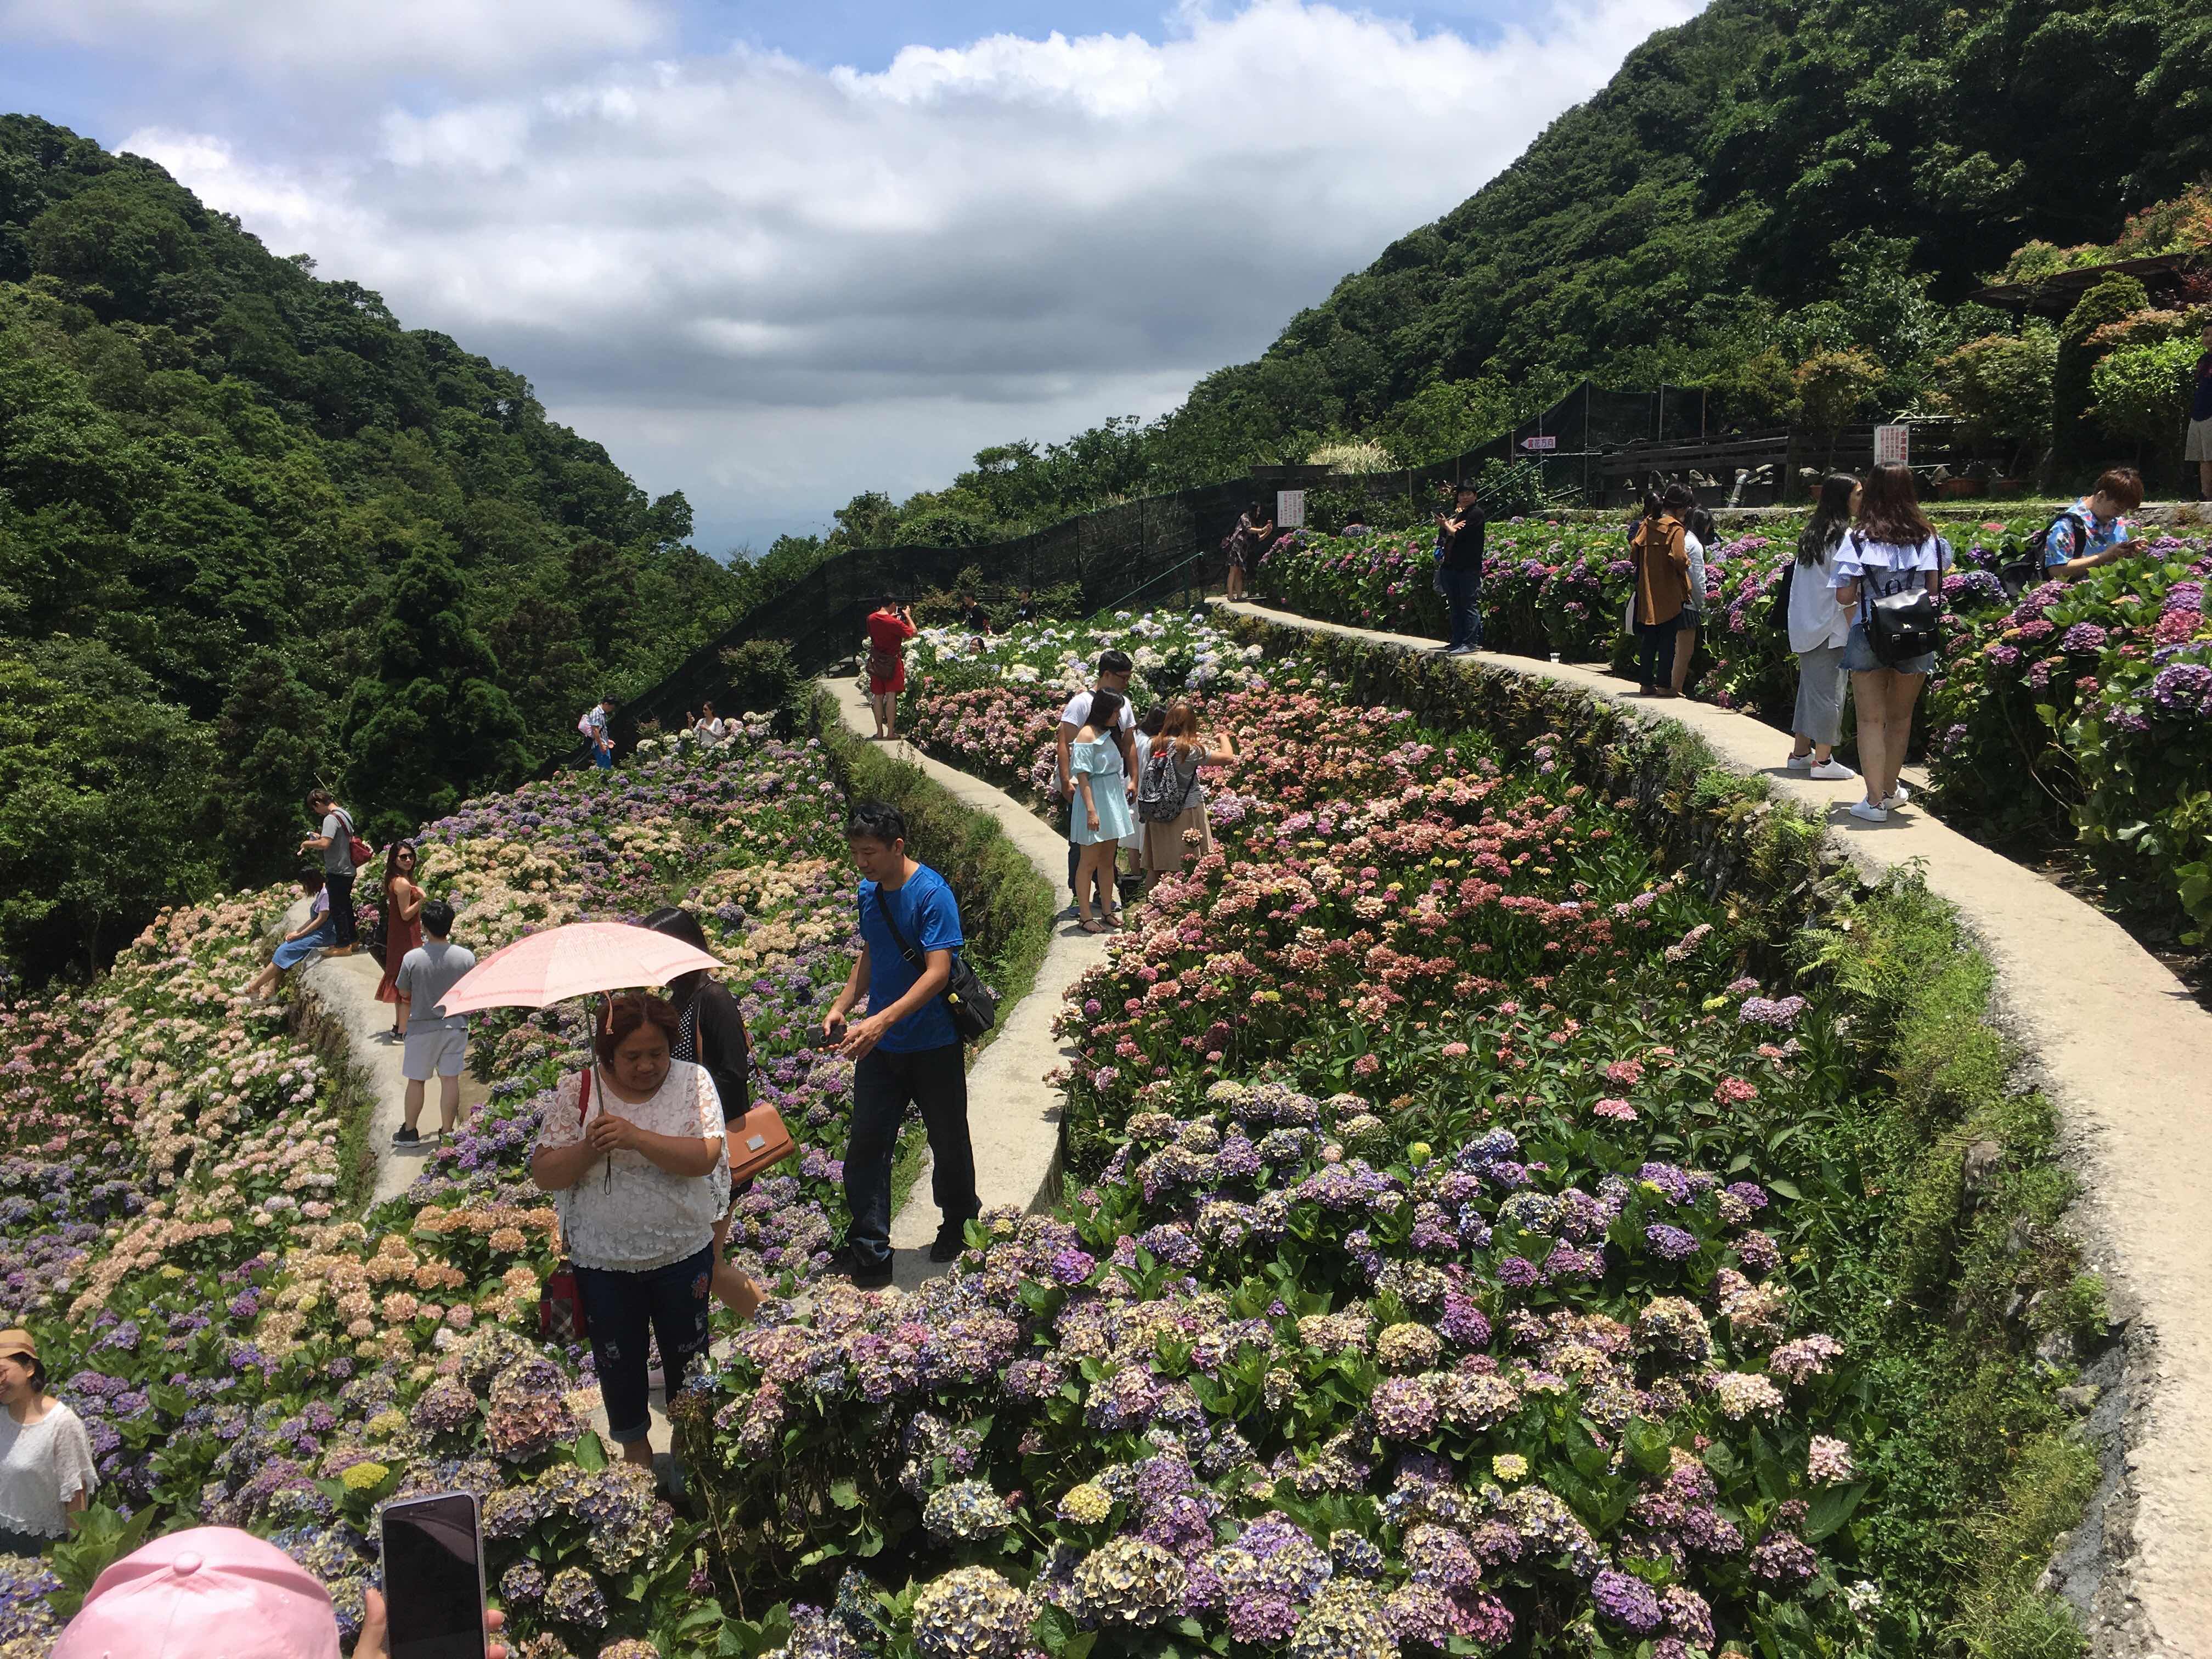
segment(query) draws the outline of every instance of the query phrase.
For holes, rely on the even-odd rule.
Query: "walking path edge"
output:
[[[2125,1437],[2125,1486],[2134,1510],[2112,1548],[2115,1571],[2099,1594],[2094,1635],[2100,1652],[2212,1659],[2212,1016],[2118,924],[2057,886],[1911,806],[1878,826],[1847,816],[1858,784],[1816,782],[1781,766],[1787,735],[1747,714],[1682,698],[1648,703],[1602,669],[1485,653],[1460,660],[1475,672],[1510,673],[1552,681],[1692,731],[1729,769],[1768,778],[1777,795],[1826,814],[1832,839],[1869,878],[1917,861],[1930,891],[1952,903],[1995,969],[1997,1018],[2060,1112],[2067,1159],[2082,1178],[2073,1218],[2090,1256],[2112,1288],[2115,1315],[2126,1319],[2131,1403]],[[1333,623],[1243,601],[1214,601],[1224,613],[1412,653],[1441,642]]]

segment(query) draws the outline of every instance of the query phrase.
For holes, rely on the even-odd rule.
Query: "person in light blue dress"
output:
[[[1118,912],[1113,906],[1116,886],[1116,863],[1121,839],[1134,833],[1136,826],[1117,735],[1123,700],[1119,693],[1102,690],[1094,694],[1087,721],[1079,731],[1070,746],[1070,774],[1077,793],[1072,812],[1072,837],[1080,849],[1076,881],[1080,925],[1087,933],[1101,933],[1119,924]],[[1103,919],[1091,914],[1091,884],[1094,875],[1106,913]]]

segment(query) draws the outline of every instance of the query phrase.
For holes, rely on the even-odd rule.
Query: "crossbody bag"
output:
[[[995,1025],[996,1000],[959,951],[953,951],[951,976],[942,995],[958,1036],[964,1041],[977,1041]],[[898,945],[904,960],[920,974],[926,966],[926,959],[907,940],[893,918],[892,910],[878,890],[878,905],[886,927]]]

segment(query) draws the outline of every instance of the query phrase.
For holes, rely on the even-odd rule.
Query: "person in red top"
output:
[[[905,683],[902,645],[918,633],[908,608],[888,599],[866,618],[866,629],[869,649],[866,666],[869,701],[877,725],[875,739],[887,741],[894,739],[896,704]]]

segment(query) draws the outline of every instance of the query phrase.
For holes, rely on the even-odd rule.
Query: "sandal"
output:
[[[1087,933],[1098,934],[1109,931],[1107,925],[1096,918],[1084,918],[1079,921],[1079,927]]]

